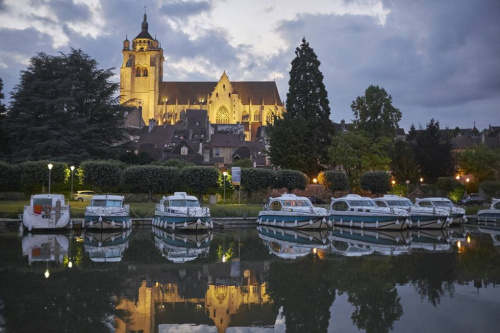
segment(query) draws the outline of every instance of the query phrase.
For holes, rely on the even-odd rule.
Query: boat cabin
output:
[[[194,196],[190,196],[185,192],[175,192],[173,196],[164,197],[163,199],[163,203],[165,207],[200,207],[200,205],[198,199]]]
[[[332,199],[332,202],[330,206],[330,209],[337,211],[355,210],[355,208],[373,208],[378,207],[374,200],[370,198],[361,197],[360,195],[350,194],[345,197],[337,199]]]
[[[96,195],[91,199],[90,206],[95,207],[119,207],[123,206],[124,197],[122,196],[108,195]]]
[[[413,206],[413,204],[410,199],[393,195],[384,195],[383,197],[374,199],[375,203],[380,207],[405,207],[409,208]]]
[[[422,199],[416,199],[416,204],[421,207],[425,207],[448,208],[454,208],[453,204],[449,199],[445,198],[426,198]]]
[[[270,210],[275,211],[280,211],[286,209],[298,208],[307,207],[313,207],[311,201],[306,197],[299,197],[293,194],[284,194],[280,197],[274,198],[270,198],[269,206]]]

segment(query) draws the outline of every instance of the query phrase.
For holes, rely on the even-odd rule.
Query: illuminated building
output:
[[[206,110],[210,123],[215,124],[243,124],[246,140],[254,140],[259,126],[264,126],[271,122],[274,115],[280,115],[285,111],[275,81],[249,81],[231,82],[224,70],[218,82],[163,82],[163,50],[158,40],[149,34],[148,29],[147,15],[145,13],[141,31],[131,42],[127,38],[123,43],[123,61],[120,71],[120,92],[122,104],[132,106],[141,107],[143,124],[153,123],[158,125],[169,124],[175,124],[184,117],[186,111],[192,109]]]

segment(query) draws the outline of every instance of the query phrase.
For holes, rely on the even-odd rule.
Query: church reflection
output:
[[[198,266],[175,266],[179,269],[170,269],[145,278],[140,283],[137,290],[130,289],[127,297],[120,300],[117,310],[123,310],[129,314],[126,320],[118,319],[116,332],[150,332],[178,330],[182,331],[194,326],[200,327],[205,326],[207,331],[225,332],[229,327],[246,327],[253,326],[262,327],[274,325],[277,313],[267,293],[267,284],[262,278],[268,266],[264,264],[249,264],[241,268],[239,260],[234,259],[229,263],[221,263]]]

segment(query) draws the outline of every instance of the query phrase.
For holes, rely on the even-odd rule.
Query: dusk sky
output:
[[[440,121],[441,128],[450,127],[470,128],[475,124],[481,130],[491,125],[500,126],[500,0],[494,0],[208,0],[0,0],[0,76],[3,80],[6,103],[14,86],[18,84],[20,71],[26,69],[30,58],[40,51],[54,56],[60,52],[66,53],[72,48],[80,49],[98,61],[101,68],[115,68],[115,81],[119,82],[119,71],[122,61],[122,43],[126,36],[131,40],[139,34],[146,5],[150,34],[158,39],[164,51],[164,81],[217,81],[225,70],[231,81],[276,81],[282,101],[287,99],[290,64],[304,36],[319,58],[330,103],[332,120],[351,122],[354,117],[350,105],[357,96],[361,96],[369,85],[377,85],[384,88],[393,98],[393,105],[401,110],[403,116],[399,126],[407,131],[411,124],[426,126],[432,117]]]

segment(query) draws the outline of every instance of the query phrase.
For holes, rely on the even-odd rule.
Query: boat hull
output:
[[[351,214],[347,213],[341,214],[330,214],[329,219],[333,226],[346,227],[350,227],[366,229],[380,229],[403,230],[408,228],[405,217],[393,215],[381,214],[356,214],[356,211]]]
[[[82,223],[82,228],[93,230],[105,230],[126,229],[131,228],[132,222],[129,215],[90,215],[86,214],[83,222]]]
[[[213,229],[213,223],[209,216],[188,216],[182,215],[160,214],[156,213],[156,214],[153,220],[153,226],[163,229],[180,230],[206,230]]]
[[[267,226],[284,228],[295,229],[324,229],[328,228],[327,218],[324,216],[312,214],[291,214],[275,213],[277,214],[262,212],[259,215],[259,216],[257,221],[259,225],[263,225]]]
[[[60,216],[54,212],[49,215],[44,216],[35,214],[30,212],[32,210],[30,206],[26,206],[23,213],[22,222],[23,227],[30,231],[39,230],[50,230],[65,229],[68,225],[70,221],[70,215],[69,208],[66,210],[60,212]]]
[[[478,222],[492,222],[497,223],[495,222],[500,222],[500,210],[485,210],[481,212],[480,211],[477,215],[477,218]]]
[[[451,220],[447,216],[419,215],[414,215],[410,214],[409,219],[411,222],[411,229],[443,229],[449,227],[451,224]]]

